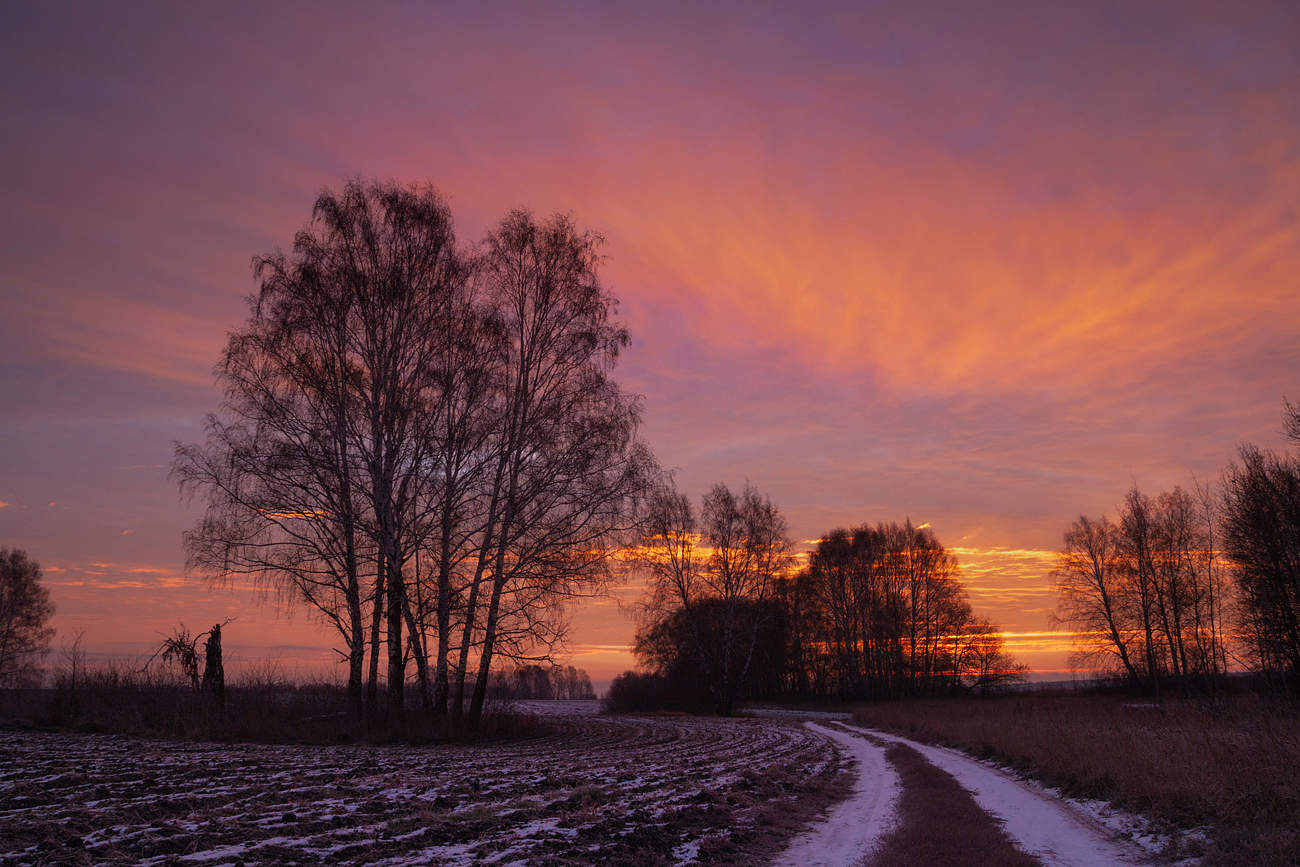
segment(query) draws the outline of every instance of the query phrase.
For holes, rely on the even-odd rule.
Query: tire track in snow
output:
[[[907,745],[918,751],[932,764],[953,776],[961,786],[969,791],[980,808],[1002,822],[1005,830],[1024,851],[1053,867],[1103,867],[1107,865],[1140,864],[1151,862],[1148,855],[1133,844],[1119,838],[1094,818],[1063,800],[1028,787],[1009,775],[987,766],[955,750],[927,745],[881,731],[841,723],[842,729],[866,733],[883,740]]]
[[[835,742],[855,759],[857,778],[852,794],[834,808],[824,820],[797,838],[773,863],[782,867],[838,867],[858,864],[895,823],[899,784],[898,775],[885,756],[885,750],[862,737],[811,722],[804,722],[805,727]]]

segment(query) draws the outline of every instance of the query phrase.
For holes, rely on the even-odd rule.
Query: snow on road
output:
[[[855,760],[857,779],[852,794],[834,808],[825,820],[795,839],[774,864],[792,867],[838,867],[858,864],[895,823],[899,781],[898,775],[885,757],[885,750],[860,737],[812,722],[805,722],[806,727],[839,744]]]
[[[1007,774],[983,764],[955,750],[930,746],[877,730],[845,725],[849,729],[865,732],[884,740],[905,744],[920,752],[928,761],[951,775],[970,792],[981,808],[1003,822],[1006,832],[1027,853],[1054,867],[1101,867],[1105,865],[1139,864],[1148,861],[1148,855],[1132,843],[1119,839],[1091,815],[1067,801],[1036,790]]]

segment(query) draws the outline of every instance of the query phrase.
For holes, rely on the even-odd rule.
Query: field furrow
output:
[[[608,718],[566,709],[546,717],[546,735],[526,740],[476,745],[404,746],[297,746],[171,742],[114,736],[0,732],[0,861],[19,863],[268,863],[327,859],[358,863],[513,861],[536,863],[672,863],[741,861],[778,852],[790,837],[849,787],[849,775],[829,741],[789,721],[679,717]]]

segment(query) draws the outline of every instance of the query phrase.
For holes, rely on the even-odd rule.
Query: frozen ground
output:
[[[359,863],[608,863],[641,864],[765,860],[782,849],[791,835],[829,801],[828,791],[848,784],[838,776],[843,762],[831,740],[792,721],[766,719],[614,718],[592,716],[593,704],[565,708],[546,703],[551,733],[535,739],[482,745],[421,747],[224,745],[153,741],[114,736],[0,732],[0,863],[82,863],[201,864],[341,861]]]
[[[548,733],[537,738],[468,746],[291,746],[198,744],[106,736],[0,732],[0,863],[248,864],[322,861],[375,864],[437,863],[626,864],[775,863],[803,867],[858,864],[893,826],[900,783],[883,750],[836,714],[773,710],[731,720],[679,716],[603,717],[594,702],[526,702],[518,708],[545,719]],[[1152,856],[1090,810],[962,754],[870,730],[878,738],[906,743],[957,780],[1024,850],[1048,865],[1137,864]]]

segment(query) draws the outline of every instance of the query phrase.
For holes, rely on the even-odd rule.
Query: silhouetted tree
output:
[[[381,644],[387,651],[388,711],[395,717],[404,711],[407,664],[413,662],[424,708],[462,715],[466,682],[472,676],[471,726],[479,719],[494,657],[518,661],[546,652],[564,637],[563,601],[601,585],[619,534],[636,524],[636,504],[655,463],[636,435],[638,404],[611,377],[627,331],[613,319],[615,300],[598,281],[599,236],[579,231],[566,216],[539,222],[523,210],[510,213],[476,251],[456,247],[449,210],[433,189],[353,181],[339,195],[323,192],[290,254],[276,253],[254,261],[261,286],[246,327],[234,334],[217,370],[226,394],[221,412],[208,417],[206,443],[177,447],[174,471],[184,491],[206,497],[205,516],[186,537],[190,566],[216,579],[246,574],[307,605],[339,631],[349,668],[349,690],[356,710],[377,711]]]
[[[654,711],[666,708],[689,707],[691,701],[682,697],[674,684],[658,673],[626,671],[612,680],[608,696],[603,702],[604,710],[620,713],[634,713]]]
[[[1128,588],[1120,572],[1119,529],[1105,517],[1094,520],[1082,515],[1065,533],[1064,547],[1058,556],[1054,577],[1059,600],[1053,622],[1073,628],[1076,636],[1076,652],[1080,661],[1092,661],[1105,670],[1111,668],[1111,658],[1135,686],[1141,681],[1130,652],[1137,636]]]
[[[959,684],[965,688],[985,694],[1024,679],[1028,672],[1028,667],[1015,661],[1005,650],[1005,639],[996,626],[986,620],[973,620],[963,626],[953,637],[953,670]]]
[[[292,254],[277,253],[255,259],[255,272],[262,282],[246,327],[232,335],[217,371],[226,395],[222,413],[208,416],[206,444],[177,446],[173,470],[185,492],[202,492],[208,501],[204,518],[185,536],[190,565],[219,579],[238,574],[266,579],[292,599],[305,601],[338,630],[347,649],[350,695],[360,709],[366,630],[361,569],[369,563],[375,574],[370,594],[371,704],[373,710],[381,614],[388,612],[389,706],[400,713],[404,678],[405,561],[423,540],[431,447],[426,431],[439,395],[435,381],[439,347],[433,336],[448,330],[447,301],[466,276],[455,250],[449,211],[433,189],[352,182],[338,195],[324,191],[315,203],[312,222],[296,235]]]
[[[529,664],[510,670],[492,672],[488,695],[493,698],[508,700],[594,700],[595,696],[588,673],[572,666],[553,665],[548,668],[538,664]]]
[[[667,482],[651,499],[642,550],[642,561],[651,576],[651,593],[637,650],[643,659],[661,668],[674,668],[689,658],[718,713],[729,715],[747,684],[764,629],[775,607],[768,603],[777,595],[778,582],[791,566],[791,546],[784,519],[769,499],[748,485],[740,496],[718,483],[704,496],[698,528],[690,502]]]
[[[156,658],[167,664],[171,664],[196,692],[201,688],[198,643],[207,633],[191,634],[182,622],[173,631],[171,635],[166,636],[146,663],[146,669]]]
[[[1285,435],[1294,442],[1300,444],[1300,403],[1292,403],[1284,399],[1283,418]]]
[[[1300,679],[1300,458],[1277,455],[1249,445],[1240,448],[1239,462],[1226,470],[1224,482],[1225,550],[1233,563],[1240,600],[1240,629],[1256,666],[1265,673],[1280,679],[1288,688]]]
[[[556,698],[566,700],[591,700],[596,698],[590,677],[586,671],[570,665],[563,668],[553,669],[553,676]]]
[[[1157,607],[1157,592],[1155,566],[1153,505],[1149,497],[1134,487],[1127,495],[1120,513],[1119,530],[1122,555],[1120,563],[1126,574],[1127,585],[1130,589],[1130,602],[1137,614],[1137,625],[1141,631],[1139,644],[1145,664],[1144,669],[1150,682],[1158,692],[1160,680],[1165,672],[1161,663],[1162,649],[1158,640]]]
[[[34,681],[38,678],[40,661],[49,648],[54,630],[47,624],[54,611],[47,588],[41,585],[41,567],[22,550],[4,547],[0,551],[0,686],[10,687]]]
[[[648,622],[637,634],[634,649],[640,664],[665,679],[677,704],[695,709],[707,708],[719,713],[727,713],[724,700],[730,698],[732,709],[741,698],[774,697],[781,694],[787,647],[787,614],[778,599],[728,601],[715,597],[696,599],[690,609],[678,607],[659,618]],[[714,666],[711,679],[700,669],[698,644],[706,646]],[[737,642],[735,624],[741,621],[754,629],[753,635]],[[727,685],[731,693],[720,695],[722,684],[717,681],[726,672],[734,673]]]
[[[820,631],[803,640],[810,642],[801,654],[811,659],[821,654],[830,668],[826,686],[842,697],[890,697],[956,690],[961,681],[960,640],[972,620],[972,611],[957,577],[957,563],[928,528],[918,528],[908,523],[865,525],[850,530],[838,529],[822,537],[810,558],[807,577],[821,613]]]
[[[787,695],[804,697],[825,696],[828,692],[828,685],[833,677],[833,662],[825,642],[821,640],[823,627],[830,615],[818,592],[816,582],[808,569],[778,578],[776,595],[783,615],[786,644],[781,662],[782,692]]]
[[[620,703],[640,705],[652,695],[669,705],[706,706],[729,713],[738,698],[786,695],[855,698],[882,698],[970,690],[990,691],[1024,676],[1026,669],[1008,656],[1002,634],[989,622],[975,619],[958,578],[957,563],[928,527],[916,528],[910,522],[834,530],[823,537],[811,554],[808,569],[794,573],[783,523],[774,507],[750,488],[740,497],[717,485],[704,500],[704,520],[697,521],[691,503],[667,482],[653,495],[638,559],[651,578],[634,650],[653,678],[629,676],[619,686]],[[734,578],[736,571],[754,569],[748,578]]]
[[[619,388],[611,373],[628,338],[625,328],[612,319],[617,304],[598,278],[600,236],[580,230],[564,215],[540,222],[526,211],[513,211],[489,234],[481,261],[482,277],[505,335],[502,416],[484,533],[466,612],[460,675],[454,709],[462,708],[467,653],[476,624],[482,623],[479,659],[469,714],[471,727],[479,722],[494,654],[519,642],[542,643],[562,637],[561,626],[545,615],[558,609],[553,603],[594,589],[607,577],[620,534],[635,529],[638,519],[637,505],[656,465],[637,437],[638,402]],[[486,605],[480,616],[482,585],[487,591]]]
[[[1217,515],[1209,488],[1199,489],[1196,497],[1177,486],[1152,498],[1135,487],[1126,495],[1117,520],[1080,518],[1067,531],[1055,574],[1059,598],[1055,621],[1074,628],[1077,658],[1123,675],[1133,684],[1159,692],[1162,682],[1171,680],[1186,689],[1212,686],[1227,669],[1222,622],[1226,595],[1216,563]]]

